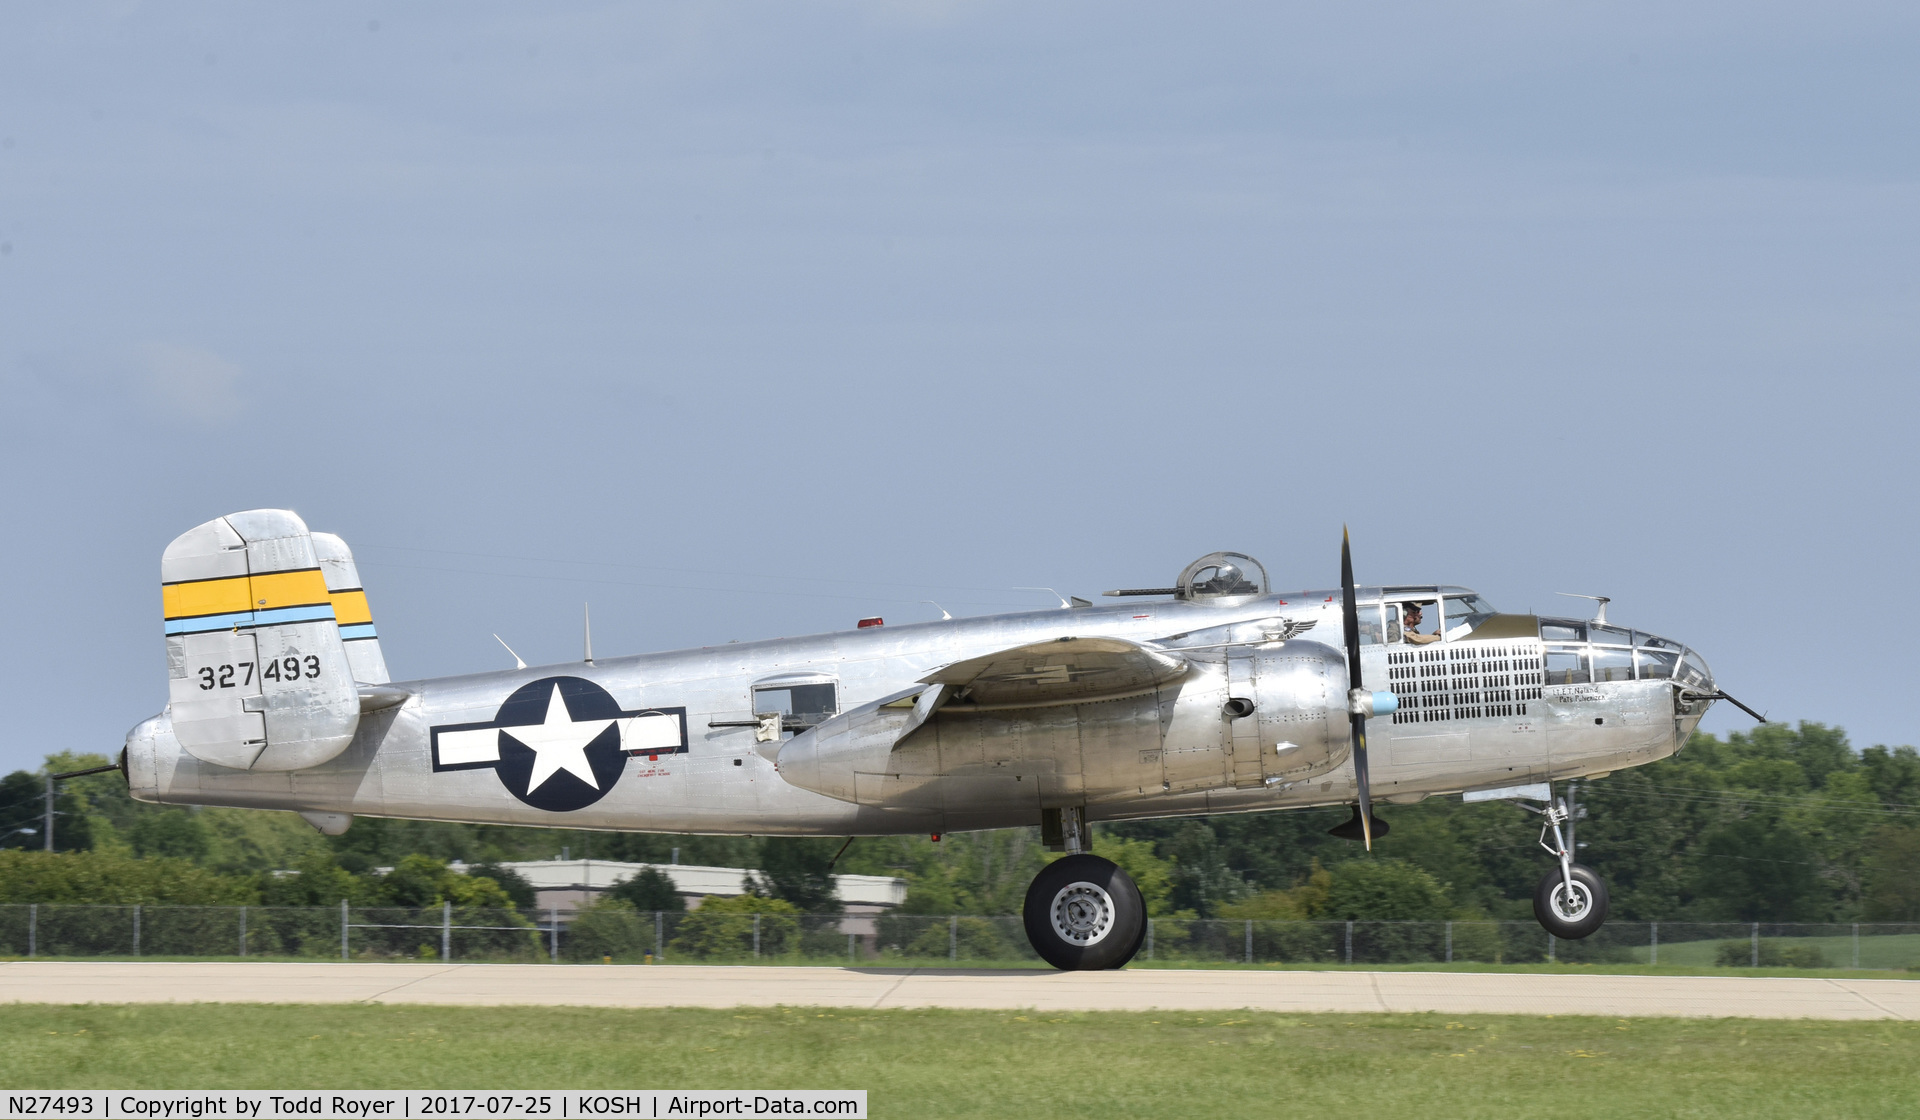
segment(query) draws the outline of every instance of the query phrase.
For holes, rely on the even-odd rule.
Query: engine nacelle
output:
[[[941,706],[933,690],[905,693],[848,711],[782,744],[778,757],[780,774],[791,784],[847,802],[897,809],[958,811],[962,806],[1030,807],[1215,789],[1271,786],[1321,773],[1345,761],[1347,740],[1345,659],[1323,644],[1295,641],[1277,647],[1193,661],[1185,676],[1140,694],[1076,703],[975,711],[961,704]]]
[[[1253,712],[1238,719],[1228,712],[1232,786],[1240,788],[1294,781],[1329,770],[1346,759],[1350,742],[1345,655],[1325,644],[1295,639],[1273,648],[1233,652],[1226,660],[1227,689],[1231,699],[1252,700]]]

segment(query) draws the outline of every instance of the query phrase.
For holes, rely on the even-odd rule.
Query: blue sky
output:
[[[496,631],[532,662],[577,658],[583,599],[603,655],[844,628],[864,614],[903,620],[1046,605],[1031,584],[1079,594],[1165,581],[1203,551],[1250,551],[1287,587],[1334,583],[1341,523],[1351,523],[1363,582],[1462,582],[1509,609],[1582,611],[1557,590],[1612,595],[1614,617],[1697,645],[1730,691],[1777,717],[1841,723],[1859,744],[1920,741],[1906,694],[1917,668],[1903,588],[1913,567],[1920,143],[1920,15],[1903,5],[1248,5],[982,4],[110,5],[12,3],[0,9],[0,455],[13,639],[0,652],[10,711],[0,766],[30,765],[49,749],[116,750],[127,728],[165,703],[157,556],[176,533],[232,509],[285,506],[354,545],[397,677],[501,667]],[[1709,728],[1745,724],[1722,705]]]

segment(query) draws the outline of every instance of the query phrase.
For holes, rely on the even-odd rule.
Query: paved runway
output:
[[[42,1003],[212,1002],[325,1003],[367,1002],[454,1005],[568,1005],[614,1007],[793,1005],[881,1008],[1031,1009],[1041,1011],[1254,1009],[1283,1012],[1403,1012],[1850,1019],[1920,1019],[1920,981],[1775,978],[1395,972],[1152,970],[1074,973],[897,968],[314,963],[26,962],[0,963],[0,1001]]]

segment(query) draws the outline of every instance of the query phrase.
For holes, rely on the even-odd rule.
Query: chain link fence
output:
[[[0,905],[0,957],[51,957],[620,962],[851,964],[936,963],[1015,967],[1039,964],[1017,916],[879,914],[875,915],[711,912],[638,912],[619,906],[596,906],[571,915],[460,907],[351,907]],[[1158,918],[1151,920],[1137,959],[1140,963],[1333,965],[1556,962],[1718,968],[1920,969],[1920,923],[1779,923],[1611,922],[1579,942],[1556,939],[1531,921],[1319,922]]]

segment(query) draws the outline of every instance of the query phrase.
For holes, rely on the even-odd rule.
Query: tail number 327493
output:
[[[316,655],[302,657],[290,655],[283,658],[266,661],[258,667],[261,681],[293,682],[305,679],[317,679],[321,674],[321,663]],[[201,691],[219,688],[250,687],[254,685],[255,663],[250,661],[240,661],[233,664],[211,665],[201,666],[198,670]]]

